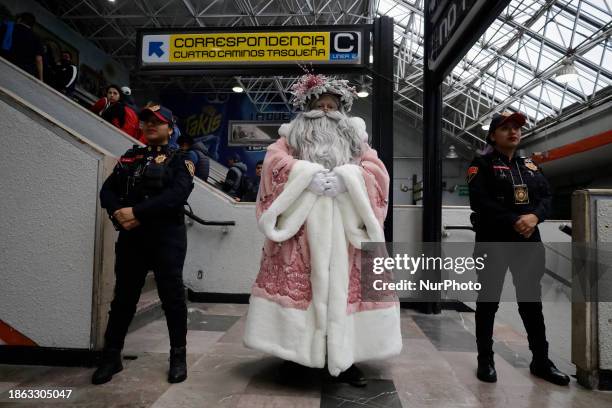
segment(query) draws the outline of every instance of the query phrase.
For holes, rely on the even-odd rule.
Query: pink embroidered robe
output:
[[[266,236],[258,275],[253,286],[244,341],[247,346],[311,367],[322,367],[327,363],[331,375],[337,375],[355,362],[375,358],[385,358],[399,353],[402,347],[397,299],[377,302],[362,298],[361,255],[360,244],[365,241],[383,242],[382,226],[387,213],[387,199],[389,192],[389,179],[387,171],[374,150],[364,143],[358,163],[338,167],[333,170],[342,175],[348,190],[335,199],[315,195],[307,190],[312,175],[321,169],[319,165],[294,158],[285,138],[281,138],[269,147],[264,161],[256,209],[256,214],[260,228]]]

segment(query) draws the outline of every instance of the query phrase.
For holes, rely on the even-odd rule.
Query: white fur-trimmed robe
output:
[[[348,306],[350,264],[349,250],[360,250],[362,242],[385,242],[382,226],[372,207],[372,199],[364,180],[364,167],[354,164],[347,164],[333,169],[343,178],[348,191],[333,198],[315,195],[307,189],[314,174],[323,169],[321,165],[301,160],[293,160],[287,179],[281,191],[259,215],[259,227],[267,239],[267,245],[283,245],[303,232],[309,249],[298,247],[308,253],[312,300],[302,307],[294,307],[287,296],[270,296],[255,285],[251,298],[244,339],[246,346],[311,367],[324,367],[326,363],[331,374],[336,376],[356,362],[371,359],[388,357],[400,353],[402,345],[400,330],[399,305],[396,301],[351,310]],[[265,160],[262,183],[266,175],[277,171]],[[276,150],[273,144],[266,157]],[[277,144],[287,147],[282,138]],[[291,269],[292,265],[288,262],[282,266]],[[371,155],[374,151],[364,144],[364,149],[369,149]]]

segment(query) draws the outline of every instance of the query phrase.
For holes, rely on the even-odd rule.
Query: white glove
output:
[[[323,195],[327,185],[326,178],[326,174],[329,170],[322,170],[316,173],[315,173],[307,189],[317,195]]]
[[[332,171],[326,174],[326,188],[323,195],[330,197],[334,197],[338,195],[347,191],[347,189],[344,181],[340,175]]]

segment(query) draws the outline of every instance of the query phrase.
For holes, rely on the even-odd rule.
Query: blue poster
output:
[[[248,169],[247,173],[250,177],[254,177],[256,163],[265,157],[266,145],[254,145],[250,146],[246,143],[239,146],[229,145],[230,122],[245,121],[263,123],[285,123],[290,121],[291,117],[289,112],[259,113],[245,94],[214,93],[200,94],[162,94],[162,104],[172,110],[174,114],[178,119],[178,125],[182,134],[189,136],[197,142],[202,141],[208,149],[209,156],[214,160],[226,166],[228,165],[228,158],[238,154]]]

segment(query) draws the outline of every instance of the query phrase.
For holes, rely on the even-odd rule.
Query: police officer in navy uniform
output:
[[[172,111],[162,106],[149,104],[140,114],[147,146],[143,147],[135,146],[124,154],[102,187],[100,194],[101,204],[107,211],[119,233],[115,248],[116,254],[115,272],[116,283],[107,326],[102,361],[92,378],[92,384],[100,384],[110,381],[113,375],[122,370],[121,353],[129,325],[134,315],[147,272],[153,269],[159,295],[166,318],[170,337],[170,366],[167,380],[172,383],[184,381],[187,375],[186,358],[187,313],[182,274],[187,245],[183,207],[193,187],[194,165],[183,151],[167,146],[173,127]]]
[[[486,141],[490,144],[489,152],[474,159],[467,172],[472,220],[476,234],[475,256],[485,256],[485,266],[477,275],[482,288],[479,292],[475,315],[478,358],[477,378],[485,382],[496,382],[497,376],[493,359],[493,326],[507,269],[510,268],[515,286],[519,312],[527,332],[529,345],[533,355],[530,370],[532,374],[558,385],[568,385],[569,377],[557,369],[548,357],[548,347],[542,310],[540,281],[545,270],[545,253],[537,225],[544,221],[550,212],[551,196],[549,185],[540,168],[529,158],[518,157],[515,153],[521,138],[521,128],[526,122],[524,114],[504,112],[493,116]]]

